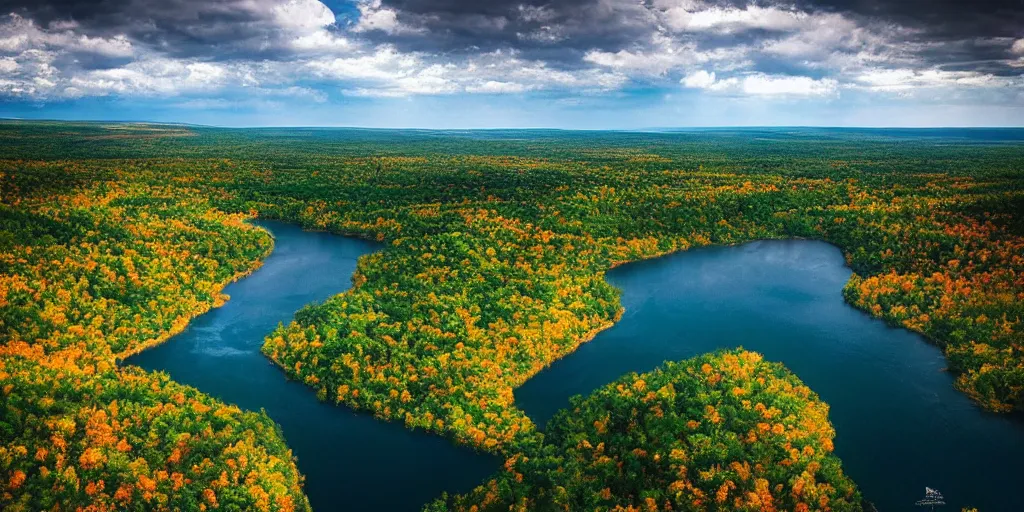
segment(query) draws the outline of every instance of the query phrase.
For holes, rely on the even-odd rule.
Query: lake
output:
[[[847,472],[882,512],[912,510],[928,485],[945,493],[951,511],[970,504],[986,512],[1020,510],[1014,493],[1024,473],[1024,425],[1008,417],[985,413],[954,388],[941,352],[918,335],[891,327],[845,304],[840,291],[850,275],[839,249],[821,241],[759,241],[739,246],[703,248],[622,266],[607,273],[609,282],[623,290],[622,302],[626,310],[621,321],[515,390],[517,402],[540,426],[574,394],[585,394],[631,371],[645,372],[668,360],[679,360],[720,348],[742,346],[785,364],[832,406],[830,417],[837,430],[835,446]],[[275,237],[275,249],[257,272],[225,288],[231,299],[223,306],[193,320],[181,335],[131,358],[126,363],[168,372],[172,378],[248,410],[265,410],[280,426],[306,480],[305,489],[315,510],[415,510],[444,492],[466,492],[500,468],[500,459],[453,445],[450,441],[317,400],[312,388],[286,379],[284,373],[259,352],[265,336],[307,303],[323,300],[349,288],[357,257],[379,249],[378,244],[324,233],[307,232],[287,223],[260,221]]]
[[[232,297],[226,304],[194,319],[184,331],[165,343],[129,358],[125,363],[167,372],[174,380],[192,386],[223,401],[254,411],[263,410],[280,425],[287,443],[297,457],[299,470],[306,476],[305,490],[315,511],[360,510],[415,511],[444,492],[466,492],[482,482],[499,468],[502,460],[455,445],[439,436],[409,430],[401,423],[388,423],[344,407],[318,401],[312,388],[286,378],[285,373],[260,352],[263,340],[280,322],[288,323],[296,311],[311,302],[324,300],[349,288],[358,257],[381,248],[376,243],[319,232],[307,232],[294,225],[269,221],[257,222],[275,235],[275,248],[259,270],[223,290]]]
[[[830,417],[836,429],[835,447],[847,473],[859,484],[865,497],[885,512],[917,509],[913,502],[923,497],[925,485],[943,491],[949,505],[943,510],[957,510],[969,504],[985,512],[1024,510],[1018,492],[1024,473],[1024,424],[1012,418],[984,412],[955,388],[940,350],[912,332],[892,328],[845,303],[841,291],[851,274],[839,249],[821,241],[791,240],[754,242],[739,246],[702,248],[627,265],[608,271],[607,280],[622,290],[623,317],[620,322],[528,381],[515,392],[517,404],[542,425],[575,394],[586,394],[630,371],[647,372],[667,360],[678,360],[722,348],[742,346],[783,363],[831,405]]]

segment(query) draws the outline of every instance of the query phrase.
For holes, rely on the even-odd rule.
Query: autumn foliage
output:
[[[669,363],[649,373],[627,375],[584,398],[578,396],[549,423],[543,442],[532,444],[508,460],[502,473],[467,495],[446,497],[427,508],[433,511],[581,510],[690,511],[721,510],[764,511],[861,510],[860,496],[854,484],[842,472],[839,459],[832,455],[834,430],[828,420],[828,406],[780,364],[764,362],[758,353],[737,350],[701,356],[677,363]]]
[[[514,388],[618,319],[618,291],[604,281],[604,273],[616,265],[699,246],[775,238],[817,238],[839,245],[855,273],[843,293],[851,304],[894,325],[917,331],[944,350],[961,389],[990,411],[1024,411],[1024,232],[1023,151],[1014,144],[937,144],[926,136],[896,140],[856,133],[811,132],[790,138],[777,132],[640,134],[517,132],[482,134],[293,130],[243,131],[190,128],[190,137],[102,139],[102,126],[0,122],[6,153],[0,163],[0,369],[2,451],[0,455],[0,506],[48,509],[51,492],[66,503],[115,507],[129,499],[140,508],[194,506],[304,508],[298,471],[267,417],[231,409],[159,376],[116,367],[119,359],[169,338],[193,317],[220,303],[223,284],[255,268],[272,243],[266,233],[243,224],[251,216],[288,220],[306,227],[381,241],[385,249],[360,259],[351,291],[298,311],[295,321],[268,334],[263,350],[287,375],[310,386],[320,397],[492,452],[515,457],[540,441],[532,421],[514,405]],[[691,472],[688,481],[713,501],[721,491],[730,503],[752,492],[782,500],[768,475],[705,489]],[[105,411],[114,447],[85,435],[95,411]],[[636,497],[610,489],[616,501]],[[658,508],[676,495],[656,495]],[[164,432],[170,417],[181,431]]]
[[[117,366],[117,360],[178,333],[190,319],[222,301],[220,290],[231,279],[255,268],[270,248],[269,236],[242,224],[240,216],[218,212],[192,190],[151,187],[114,181],[65,185],[82,170],[72,163],[49,164],[8,162],[4,164],[0,218],[3,273],[0,277],[0,342],[0,508],[6,511],[75,510],[210,510],[219,508],[290,511],[309,509],[294,461],[275,424],[263,414],[244,412],[160,375]]]

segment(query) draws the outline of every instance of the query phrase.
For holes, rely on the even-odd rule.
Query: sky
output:
[[[801,0],[789,1],[695,0],[0,0],[0,117],[178,122],[227,126],[331,126],[457,128],[532,127],[590,129],[630,129],[707,126],[1024,126],[1024,0]]]

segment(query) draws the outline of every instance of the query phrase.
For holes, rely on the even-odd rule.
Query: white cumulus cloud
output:
[[[75,24],[71,23],[56,24],[49,29],[42,28],[33,21],[12,13],[4,17],[0,17],[0,52],[19,52],[31,49],[89,53],[110,57],[129,57],[133,55],[133,45],[123,34],[110,37],[90,37],[84,34],[79,34],[74,31]]]
[[[273,7],[275,18],[279,26],[297,30],[306,30],[315,29],[334,24],[336,20],[332,10],[318,0],[288,0]]]
[[[562,89],[580,92],[613,90],[621,87],[628,79],[619,73],[595,69],[585,69],[569,71],[551,68],[545,62],[519,59],[514,53],[501,50],[468,57],[461,61],[437,62],[427,54],[399,52],[395,47],[384,45],[367,54],[308,62],[306,66],[315,76],[341,81],[350,84],[342,90],[344,94],[356,96],[389,97],[466,93],[489,94],[511,94],[539,90]]]
[[[19,66],[17,62],[14,58],[8,57],[2,57],[0,60],[0,73],[5,74],[9,74],[13,73],[18,70]]]
[[[396,11],[382,6],[381,0],[362,0],[357,5],[360,15],[358,21],[352,29],[355,32],[381,31],[387,34],[410,33],[423,33],[422,29],[411,27],[400,22]]]
[[[838,83],[835,79],[827,78],[816,79],[804,76],[795,76],[756,74],[745,77],[742,82],[742,89],[744,93],[752,95],[784,95],[807,96],[823,96],[835,94],[838,90]]]
[[[685,76],[680,82],[686,87],[700,89],[710,88],[716,81],[716,74],[713,72],[708,72],[704,70],[699,70]]]
[[[1020,38],[1015,41],[1014,42],[1011,47],[1011,53],[1018,55],[1024,55],[1024,38]]]
[[[748,49],[742,46],[701,50],[692,42],[680,43],[671,38],[657,33],[652,37],[649,45],[644,50],[621,50],[614,52],[595,50],[588,51],[584,56],[584,61],[605,67],[628,72],[653,75],[661,75],[678,68],[703,64],[711,62],[743,62]]]
[[[854,77],[854,86],[877,91],[910,91],[922,88],[960,87],[981,88],[998,88],[1024,85],[1020,77],[1004,77],[972,71],[950,71],[938,69],[917,70],[913,69],[869,69]]]
[[[735,76],[722,79],[717,78],[715,73],[699,70],[688,74],[679,81],[685,88],[702,89],[717,92],[726,92],[737,95],[758,96],[802,96],[806,97],[823,96],[830,96],[838,94],[839,81],[829,78],[816,79],[804,76],[774,75],[759,73],[755,73],[744,76]]]
[[[696,6],[683,5],[670,8],[663,12],[667,26],[676,31],[711,31],[727,33],[756,29],[787,31],[798,29],[809,17],[805,12],[781,9],[776,7],[762,7],[751,5],[742,9],[736,8],[712,7],[691,9]]]

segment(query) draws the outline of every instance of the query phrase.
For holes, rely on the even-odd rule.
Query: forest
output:
[[[578,509],[687,510],[859,510],[861,497],[832,452],[826,404],[783,367],[741,350],[703,356],[621,379],[576,402],[541,432],[513,402],[514,389],[618,320],[620,293],[603,278],[616,265],[701,246],[786,238],[822,239],[841,248],[854,274],[842,293],[850,304],[895,326],[920,333],[943,350],[957,387],[987,411],[1024,412],[1024,186],[1024,147],[1015,131],[763,129],[646,133],[529,131],[461,132],[291,129],[236,130],[178,126],[8,121],[0,127],[0,397],[0,506],[5,510],[250,510],[308,510],[295,460],[272,420],[262,413],[243,411],[160,375],[119,363],[129,355],[166,341],[196,316],[226,301],[222,286],[255,270],[272,248],[271,237],[246,219],[281,219],[304,227],[380,241],[386,248],[360,259],[352,290],[296,312],[295,321],[267,334],[263,352],[318,397],[506,458],[505,469],[477,490],[427,505],[432,510]]]
[[[546,428],[545,439],[511,458],[500,475],[466,496],[444,497],[427,510],[710,510],[862,510],[861,499],[854,484],[842,473],[840,460],[831,454],[834,432],[828,421],[828,406],[780,364],[765,362],[759,354],[739,349],[667,364],[649,373],[628,375],[585,398],[576,397],[570,409],[562,410]]]

